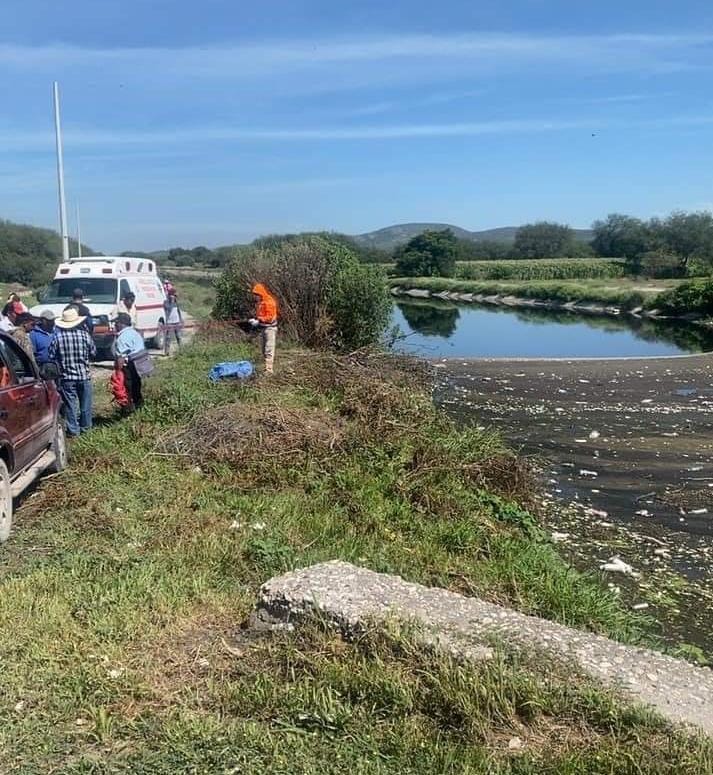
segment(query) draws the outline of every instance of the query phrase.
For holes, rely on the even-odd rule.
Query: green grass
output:
[[[188,273],[182,274],[174,273],[173,281],[177,289],[179,305],[184,310],[197,319],[204,319],[209,317],[215,300],[215,290],[213,284],[214,276],[210,274],[202,275],[198,273]]]
[[[435,277],[405,278],[390,278],[391,285],[407,288],[427,289],[435,293],[446,291],[490,295],[509,295],[518,297],[563,303],[571,302],[582,303],[597,303],[616,306],[625,309],[631,309],[646,304],[655,304],[656,297],[665,290],[677,287],[683,280],[649,280],[625,278],[607,280],[597,279],[585,279],[565,281],[545,281],[539,280],[511,282],[479,281]]]
[[[540,531],[536,519],[513,500],[508,491],[529,497],[517,462],[491,433],[453,428],[415,387],[411,373],[381,379],[384,361],[360,369],[328,356],[282,351],[278,362],[284,376],[246,386],[209,383],[205,375],[214,362],[255,354],[229,334],[222,343],[189,345],[146,383],[147,407],[129,420],[110,423],[105,389],[98,399],[106,423],[72,445],[72,468],[26,500],[10,542],[2,548],[0,611],[0,771],[23,773],[174,773],[179,772],[358,773],[678,773],[710,771],[713,754],[709,744],[673,733],[648,714],[628,708],[576,677],[501,650],[492,665],[465,666],[415,648],[409,635],[378,632],[349,645],[318,627],[272,637],[239,630],[253,605],[259,585],[274,573],[337,557],[428,584],[437,584],[624,639],[638,640],[642,627],[597,580],[571,571]],[[327,443],[311,430],[316,421],[337,439]],[[213,427],[226,417],[235,417],[235,433]],[[521,752],[507,749],[513,736],[524,740]]]

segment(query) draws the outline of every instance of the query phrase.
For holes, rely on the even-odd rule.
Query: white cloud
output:
[[[546,119],[515,119],[498,121],[350,126],[345,127],[278,128],[203,127],[199,126],[179,129],[164,129],[153,131],[75,129],[67,129],[64,133],[66,149],[97,147],[108,148],[140,146],[157,146],[165,155],[167,146],[216,143],[253,142],[367,141],[449,137],[471,137],[496,134],[500,135],[554,132],[577,130],[587,131],[641,129],[667,129],[703,127],[713,124],[713,115],[664,117],[656,119],[608,120],[597,117],[570,120]],[[22,151],[53,150],[53,136],[50,132],[0,131],[0,151]]]
[[[56,72],[58,68],[77,68],[103,71],[116,67],[118,72],[158,75],[168,73],[176,77],[201,77],[238,79],[289,72],[295,69],[350,64],[401,62],[427,60],[429,64],[463,62],[484,65],[496,63],[508,67],[531,63],[557,64],[566,62],[576,67],[603,68],[609,71],[623,71],[645,67],[676,69],[699,63],[713,41],[713,35],[696,34],[646,35],[639,34],[550,36],[470,33],[459,35],[399,35],[321,40],[303,39],[234,45],[126,48],[96,48],[60,45],[38,46],[0,45],[0,65],[23,71],[43,70]]]
[[[437,137],[470,136],[493,134],[558,131],[591,127],[593,122],[585,120],[514,120],[461,123],[382,125],[370,125],[343,127],[334,127],[259,129],[231,127],[199,127],[153,131],[68,129],[64,131],[65,147],[154,145],[162,147],[171,144],[253,141],[321,141],[378,140]],[[52,149],[53,135],[48,132],[7,132],[0,132],[0,151],[36,150],[40,148]]]

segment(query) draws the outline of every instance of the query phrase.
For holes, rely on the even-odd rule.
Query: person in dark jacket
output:
[[[79,315],[84,318],[84,323],[82,324],[91,335],[93,334],[93,319],[89,309],[84,303],[84,294],[82,288],[77,288],[73,291],[72,300],[65,309],[67,309],[72,306],[76,308]]]
[[[50,344],[55,334],[55,315],[51,310],[47,309],[40,313],[40,317],[36,319],[36,324],[29,335],[33,347],[36,363],[41,366],[49,362],[49,356],[48,352]]]

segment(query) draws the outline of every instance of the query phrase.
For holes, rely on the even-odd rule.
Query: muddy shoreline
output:
[[[550,498],[572,507],[550,509],[549,527],[580,568],[597,571],[601,563],[618,554],[640,574],[639,579],[606,576],[609,583],[622,589],[631,604],[649,606],[667,639],[694,643],[713,656],[713,638],[709,625],[713,612],[713,355],[664,358],[596,360],[480,360],[446,359],[435,362],[439,379],[435,398],[457,420],[497,428],[513,447],[537,461]]]

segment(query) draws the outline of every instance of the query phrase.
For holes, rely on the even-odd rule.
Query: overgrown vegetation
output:
[[[216,329],[208,341],[187,347],[146,383],[147,407],[127,420],[110,424],[106,403],[97,429],[74,444],[72,468],[24,502],[11,541],[3,547],[0,607],[0,691],[0,770],[25,773],[321,772],[426,773],[440,772],[581,773],[642,772],[699,773],[711,767],[710,744],[673,733],[650,715],[629,709],[576,677],[502,651],[493,663],[471,668],[414,647],[408,635],[373,633],[351,645],[317,628],[272,637],[239,630],[264,579],[289,568],[337,558],[485,598],[624,639],[639,639],[642,627],[598,581],[570,570],[538,527],[528,470],[489,431],[458,430],[429,403],[427,374],[405,361],[281,350],[277,377],[268,383],[209,385],[206,372],[214,362],[255,354],[233,329]],[[218,432],[214,424],[235,418]]]
[[[377,266],[361,263],[343,243],[317,235],[295,237],[274,238],[241,251],[216,283],[217,296],[214,310],[216,317],[224,319],[246,318],[252,316],[254,305],[249,290],[255,282],[264,283],[278,299],[280,306],[280,328],[293,341],[309,346],[351,350],[377,343],[388,324],[391,302],[381,270]]]
[[[656,308],[665,314],[674,315],[683,315],[688,314],[713,316],[713,280],[694,280],[689,282],[683,283],[649,301],[648,306]]]

